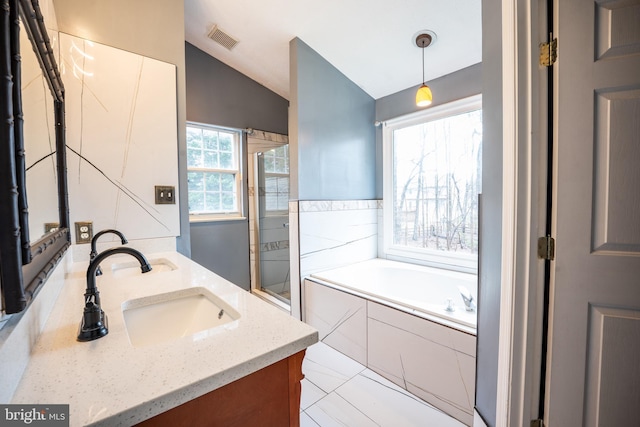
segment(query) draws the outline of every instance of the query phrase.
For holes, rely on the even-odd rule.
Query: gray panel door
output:
[[[556,33],[558,38],[559,56],[555,66],[556,150],[554,205],[555,213],[556,259],[553,264],[551,296],[551,321],[546,423],[550,427],[588,426],[640,426],[640,0],[609,1],[556,0]]]

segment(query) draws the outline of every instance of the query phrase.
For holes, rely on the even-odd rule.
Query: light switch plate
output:
[[[155,186],[155,204],[175,204],[175,186]]]

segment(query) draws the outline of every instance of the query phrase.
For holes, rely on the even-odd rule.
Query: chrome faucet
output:
[[[474,298],[473,296],[467,288],[463,286],[458,286],[460,293],[465,305],[466,310],[469,311],[475,311],[476,307],[476,305],[474,302]]]
[[[103,260],[109,256],[121,253],[130,255],[134,257],[139,261],[142,273],[150,272],[152,268],[143,254],[133,248],[125,247],[119,247],[108,249],[97,255],[90,263],[87,272],[87,287],[84,296],[84,302],[85,304],[82,321],[80,325],[77,340],[80,341],[91,341],[102,337],[108,334],[108,323],[107,316],[101,308],[99,294],[96,284],[96,271]]]
[[[105,229],[95,234],[91,241],[90,261],[93,261],[98,254],[96,246],[97,244],[97,239],[101,236],[108,233],[116,234],[120,238],[123,245],[128,243],[128,242],[124,235],[120,231],[113,229]],[[96,275],[102,275],[102,271],[99,265],[96,271]]]

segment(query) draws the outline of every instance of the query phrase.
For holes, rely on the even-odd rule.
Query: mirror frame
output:
[[[39,5],[38,0],[2,0],[2,7],[0,11],[1,35],[4,42],[0,43],[0,73],[5,77],[0,85],[0,95],[7,101],[0,104],[0,134],[3,142],[0,148],[0,235],[0,265],[5,314],[17,313],[25,309],[35,294],[46,281],[70,245],[68,196],[67,192],[64,87]],[[30,245],[29,239],[25,155],[22,129],[23,125],[20,74],[21,68],[19,35],[20,29],[20,20],[35,52],[54,101],[59,227]]]

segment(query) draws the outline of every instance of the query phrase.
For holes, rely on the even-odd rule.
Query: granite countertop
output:
[[[96,279],[102,307],[108,317],[109,331],[107,336],[88,342],[78,342],[76,338],[83,309],[87,262],[74,262],[66,275],[66,282],[32,354],[27,367],[11,403],[38,404],[70,404],[70,426],[91,425],[132,425],[234,381],[300,351],[318,341],[317,331],[176,252],[145,254],[155,269],[142,275],[135,259],[126,255],[108,257],[101,265],[104,274]],[[197,286],[204,287],[223,300],[240,313],[240,319],[204,332],[170,341],[137,347],[131,345],[125,328],[121,305],[126,300]]]

